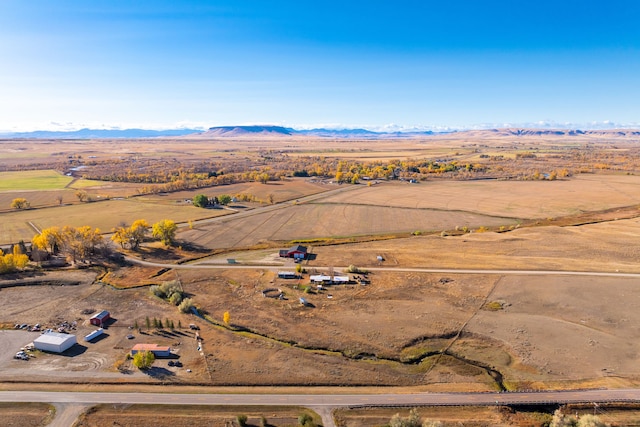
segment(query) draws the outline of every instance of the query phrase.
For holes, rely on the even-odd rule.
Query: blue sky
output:
[[[640,2],[636,0],[599,2],[584,0],[454,1],[334,1],[236,0],[230,1],[0,0],[0,130],[71,129],[82,127],[144,127],[148,128],[197,127],[238,124],[276,124],[294,127],[333,126],[381,128],[454,128],[493,125],[607,126],[607,122],[630,126],[640,124]]]

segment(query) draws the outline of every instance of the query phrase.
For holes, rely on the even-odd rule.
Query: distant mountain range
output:
[[[413,132],[377,132],[364,129],[330,129],[320,128],[304,130],[299,130],[278,126],[223,126],[209,128],[207,131],[189,136],[198,137],[240,137],[263,136],[307,136],[329,138],[369,138],[373,139],[378,138],[407,137],[425,135],[432,135],[433,131]]]
[[[327,129],[323,128],[300,130],[280,126],[254,125],[252,126],[228,126],[212,127],[205,131],[194,129],[181,129],[159,130],[135,129],[82,129],[74,131],[44,131],[0,133],[0,138],[51,139],[74,139],[145,138],[170,137],[195,138],[235,138],[258,137],[313,137],[324,138],[369,139],[409,138],[428,136],[439,134],[458,134],[462,133],[475,136],[573,136],[584,135],[618,137],[633,136],[640,136],[640,130],[622,129],[590,130],[515,128],[471,130],[463,131],[435,132],[431,131],[377,132],[364,129]]]
[[[43,139],[55,138],[56,139],[89,139],[112,138],[137,138],[166,137],[181,136],[201,132],[200,130],[192,129],[153,130],[141,129],[89,129],[86,128],[74,131],[42,131],[22,132],[0,133],[0,138],[20,138]]]

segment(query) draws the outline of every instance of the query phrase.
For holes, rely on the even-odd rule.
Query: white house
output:
[[[39,350],[56,353],[62,353],[77,343],[76,337],[75,335],[52,332],[49,332],[41,335],[33,341],[34,347]]]

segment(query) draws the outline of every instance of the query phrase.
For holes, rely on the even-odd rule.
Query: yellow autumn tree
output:
[[[18,245],[15,245],[13,252],[14,253],[6,254],[0,249],[0,274],[8,273],[13,272],[19,269],[21,270],[25,268],[29,261],[28,256],[20,252]]]
[[[27,209],[30,207],[30,203],[24,198],[16,198],[12,200],[11,204],[11,208],[18,209]]]
[[[152,230],[152,235],[157,238],[161,240],[163,244],[170,247],[173,243],[175,238],[175,234],[177,230],[177,226],[174,221],[166,219],[153,224]]]

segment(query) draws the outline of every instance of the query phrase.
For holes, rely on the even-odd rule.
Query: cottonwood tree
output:
[[[143,370],[150,369],[153,364],[155,360],[155,357],[153,353],[149,351],[138,351],[133,357],[133,363],[138,369]]]
[[[223,194],[218,197],[218,200],[221,205],[227,205],[232,201],[232,197],[230,195],[226,194]]]
[[[30,207],[30,203],[24,198],[16,198],[12,200],[11,204],[11,208],[18,209],[27,209]]]
[[[193,205],[197,207],[206,208],[209,204],[209,199],[206,195],[202,194],[197,194],[193,199]]]
[[[97,252],[97,248],[103,245],[103,238],[98,228],[94,229],[89,226],[84,226],[76,228],[68,226],[64,226],[61,231],[61,251],[65,253],[75,263],[79,260],[84,262]]]
[[[57,253],[61,242],[61,238],[60,231],[59,227],[54,226],[44,229],[32,239],[32,244],[37,248],[46,251],[51,254]]]
[[[136,250],[143,241],[150,227],[146,220],[143,219],[135,220],[131,227],[120,226],[112,229],[113,233],[114,233],[110,239],[119,244],[124,249],[128,246],[131,250]]]
[[[230,319],[230,315],[229,311],[225,311],[223,315],[223,322],[228,325],[229,325]]]
[[[0,274],[8,273],[13,272],[19,269],[21,270],[25,268],[28,264],[29,260],[28,256],[20,252],[18,245],[14,245],[13,249],[13,253],[6,254],[0,249]]]
[[[184,298],[178,307],[179,311],[183,313],[189,313],[192,311],[193,305],[194,307],[193,302],[191,298]]]
[[[80,190],[75,192],[75,194],[79,201],[82,202],[86,202],[90,201],[90,197],[88,193],[85,191]]]
[[[154,224],[153,223],[152,232],[153,237],[160,239],[165,246],[170,246],[174,243],[175,235],[177,230],[177,226],[174,221],[166,219],[161,221]]]

